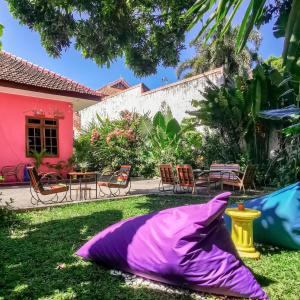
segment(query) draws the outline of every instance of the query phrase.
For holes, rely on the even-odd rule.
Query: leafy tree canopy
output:
[[[189,77],[219,67],[224,66],[224,71],[227,75],[231,76],[239,74],[241,76],[250,73],[253,62],[257,61],[258,57],[257,53],[261,42],[261,36],[258,31],[252,30],[248,38],[248,43],[244,49],[238,54],[235,50],[235,40],[240,27],[230,27],[226,33],[222,37],[218,39],[216,34],[213,35],[210,42],[205,43],[204,38],[201,38],[194,43],[196,50],[196,55],[192,58],[185,61],[180,64],[177,69],[177,76],[180,77],[185,73],[184,78]],[[219,31],[222,30],[224,24],[219,25]]]
[[[288,70],[291,70],[293,66],[297,63],[300,56],[300,0],[277,0],[273,2],[265,0],[253,0],[249,1],[241,0],[232,1],[226,0],[197,0],[184,17],[190,17],[196,15],[191,23],[189,29],[200,21],[204,22],[203,26],[198,35],[197,38],[205,34],[206,42],[210,38],[212,34],[216,32],[219,25],[227,18],[227,20],[222,31],[218,33],[218,37],[222,37],[228,29],[235,15],[241,8],[244,2],[247,6],[236,40],[236,50],[241,51],[245,45],[249,35],[254,26],[258,27],[265,23],[267,23],[273,18],[277,18],[273,29],[273,33],[276,38],[284,37],[285,41],[283,51],[283,62]]]
[[[54,57],[59,57],[62,51],[68,48],[73,43],[85,58],[93,58],[98,65],[109,64],[118,57],[125,57],[126,63],[138,77],[155,73],[158,65],[169,66],[175,66],[179,60],[179,53],[184,47],[184,35],[191,18],[179,18],[196,0],[77,0],[73,1],[65,0],[21,0],[7,0],[10,11],[19,21],[40,34],[42,43],[48,53]]]
[[[3,31],[3,26],[4,25],[0,24],[0,38],[2,37]],[[2,43],[0,39],[0,49],[0,51],[2,47]]]
[[[284,72],[283,61],[282,57],[279,57],[271,55],[272,56],[270,56],[266,59],[265,63],[275,68],[281,72],[282,73]]]

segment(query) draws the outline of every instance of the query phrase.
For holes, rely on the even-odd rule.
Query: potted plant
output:
[[[84,173],[88,170],[88,166],[89,166],[88,162],[84,161],[83,161],[78,164],[80,168],[80,170],[83,174]]]
[[[45,157],[46,153],[47,153],[45,149],[40,152],[33,150],[31,152],[34,162],[34,164],[37,170],[38,170],[41,165],[42,165],[44,157]]]

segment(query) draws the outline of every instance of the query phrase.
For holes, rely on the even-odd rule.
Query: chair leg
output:
[[[194,185],[192,189],[192,194],[197,194],[196,186]]]
[[[131,186],[131,181],[130,179],[128,186],[128,190],[125,194],[125,195],[129,195],[130,194]]]
[[[245,189],[244,185],[242,185],[243,192],[245,195]]]
[[[160,180],[158,189],[160,193],[161,192],[164,192],[165,191],[164,186],[161,180]]]

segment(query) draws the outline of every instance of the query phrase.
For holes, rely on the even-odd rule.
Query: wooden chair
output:
[[[165,189],[164,185],[172,186],[172,191],[176,193],[177,179],[174,174],[172,165],[170,164],[161,164],[159,167],[161,179],[159,184],[159,188],[158,188],[160,192],[163,191],[165,191]]]
[[[30,192],[32,197],[31,200],[32,204],[37,204],[40,202],[44,204],[63,202],[66,199],[69,188],[66,184],[58,183],[58,179],[54,173],[46,173],[39,175],[35,167],[33,166],[26,167],[30,178]],[[41,199],[40,195],[45,196],[50,196],[49,198]],[[57,195],[62,193],[62,199]]]
[[[184,190],[188,189],[186,190],[192,189],[192,194],[198,193],[197,192],[197,187],[206,186],[207,186],[209,195],[210,193],[210,181],[208,176],[199,178],[200,179],[195,179],[192,167],[189,165],[177,165],[176,167],[178,182],[179,187],[183,189]]]
[[[222,188],[223,190],[223,185],[228,185],[233,187],[233,191],[235,187],[238,187],[241,192],[242,188],[245,195],[245,189],[247,189],[252,186],[256,189],[254,181],[255,177],[256,169],[256,167],[252,165],[248,165],[245,170],[245,172],[235,172],[227,171],[222,173],[223,176],[222,181]]]
[[[108,180],[101,181],[102,176],[101,175],[100,181],[97,182],[98,187],[99,185],[99,190],[100,196],[117,196],[120,194],[120,190],[123,189],[128,189],[125,193],[126,195],[130,193],[131,185],[131,178],[132,166],[130,165],[121,165],[120,169],[112,174],[109,178]],[[106,187],[109,189],[109,193],[107,193],[100,187]]]

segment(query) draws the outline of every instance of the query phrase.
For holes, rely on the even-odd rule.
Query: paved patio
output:
[[[95,193],[93,190],[91,195],[92,199],[79,199],[79,195],[80,194],[76,195],[76,191],[72,191],[72,199],[70,199],[70,195],[68,191],[68,196],[65,201],[52,204],[45,204],[39,203],[38,205],[32,204],[30,190],[29,186],[1,186],[0,191],[3,202],[8,201],[11,197],[13,201],[12,205],[14,209],[19,210],[28,210],[32,209],[63,205],[67,204],[76,203],[88,202],[95,201],[101,201],[111,199],[115,199],[133,196],[142,195],[159,194],[158,187],[160,179],[156,179],[132,179],[132,185],[130,194],[131,195],[127,196],[123,190],[118,197],[114,197],[102,196],[95,197]],[[222,192],[219,187],[215,190],[211,190],[211,195],[208,195],[206,188],[201,188],[196,196],[204,198],[211,198],[212,196]],[[248,199],[252,197],[266,193],[266,191],[258,191],[254,192],[250,192],[245,195],[241,194],[234,194],[233,197],[237,197],[243,199]],[[168,195],[173,193],[171,191],[162,193]],[[95,183],[88,185],[93,188],[95,187]],[[79,187],[75,185],[71,188]],[[191,193],[186,193],[186,195],[191,195]],[[48,199],[44,197],[43,199]],[[99,196],[99,189],[98,194]]]
[[[3,200],[3,202],[7,201],[11,198],[14,200],[12,205],[14,209],[20,209],[22,210],[26,209],[30,209],[34,207],[38,207],[53,206],[57,204],[53,204],[47,205],[39,203],[38,205],[33,205],[31,202],[31,197],[30,190],[29,186],[2,186],[0,189],[0,193],[2,193],[1,197]],[[139,180],[132,180],[132,185],[130,195],[150,194],[154,194],[158,193],[159,179]],[[95,193],[93,190],[91,196],[94,197],[90,200],[79,200],[77,194],[77,201],[76,198],[76,192],[72,190],[72,196],[73,202],[70,198],[69,192],[67,200],[57,205],[62,205],[68,203],[73,203],[93,201],[97,199],[102,200],[109,199],[109,197],[95,197]],[[121,190],[120,197],[126,196],[124,192]],[[93,188],[96,186],[94,184]]]

